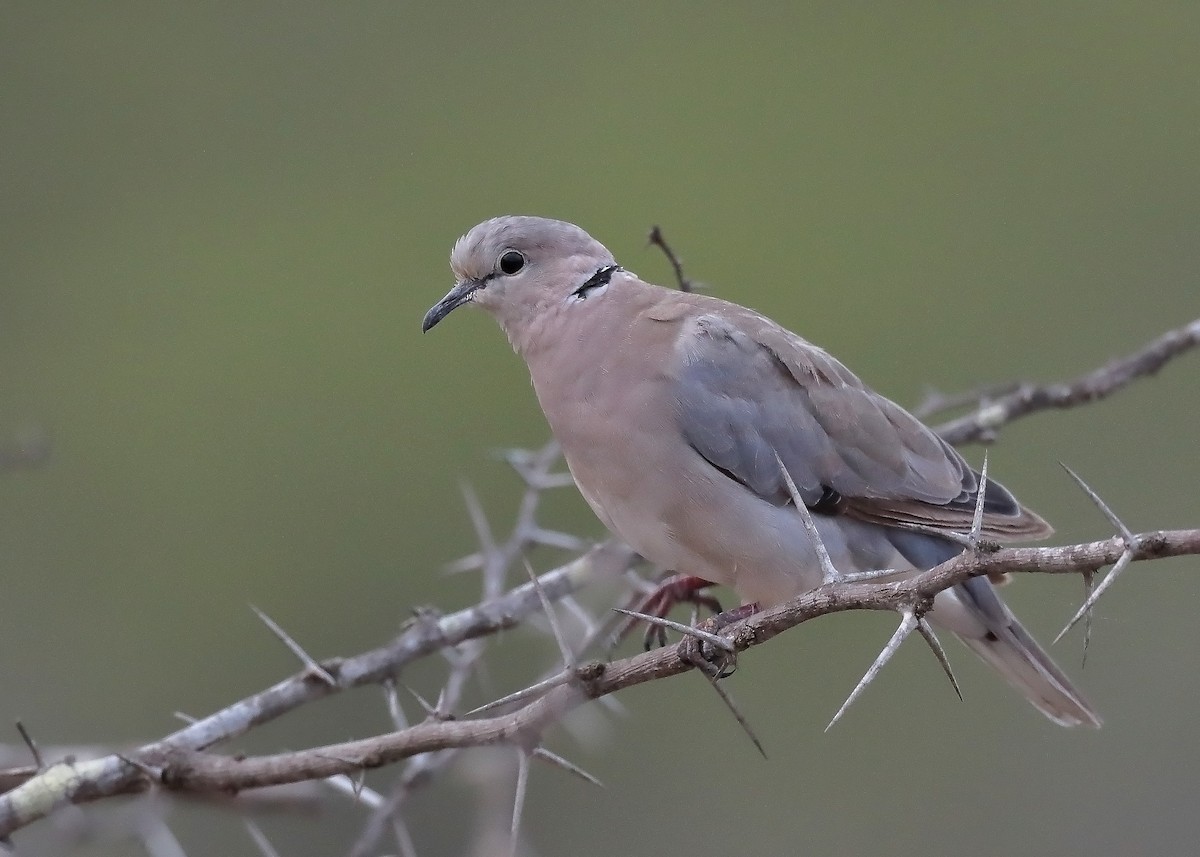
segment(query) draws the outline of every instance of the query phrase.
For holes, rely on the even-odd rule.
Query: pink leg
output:
[[[690,603],[719,615],[722,611],[720,603],[710,595],[703,594],[703,590],[715,585],[710,581],[693,575],[673,574],[661,581],[657,588],[639,600],[633,601],[631,609],[644,614],[664,618],[679,604]],[[666,645],[666,629],[658,625],[648,624],[643,639],[644,648],[648,650],[654,647]],[[639,621],[631,616],[618,630],[615,638],[617,642],[625,638]]]

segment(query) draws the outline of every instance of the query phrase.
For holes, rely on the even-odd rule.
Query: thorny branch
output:
[[[542,529],[535,518],[544,489],[570,484],[568,475],[551,472],[558,460],[558,448],[552,444],[537,452],[507,454],[527,486],[511,536],[497,543],[475,496],[464,486],[467,505],[481,548],[453,565],[452,571],[481,570],[484,598],[472,607],[444,616],[422,609],[392,642],[352,657],[316,661],[264,613],[259,616],[302,662],[301,672],[154,742],[128,752],[91,757],[38,749],[22,726],[22,735],[35,763],[0,769],[0,840],[64,806],[157,787],[170,793],[231,802],[240,790],[265,797],[300,783],[319,784],[350,794],[374,811],[352,854],[368,854],[390,825],[402,854],[415,853],[399,812],[407,796],[463,749],[491,745],[515,747],[513,771],[519,785],[508,834],[513,850],[531,759],[542,759],[593,782],[588,774],[541,746],[548,729],[579,705],[643,683],[681,674],[696,666],[671,647],[609,662],[580,662],[550,610],[558,604],[583,627],[585,642],[603,635],[572,595],[597,579],[629,575],[637,557],[619,543],[604,543],[527,583],[505,590],[507,569],[535,545],[580,552],[585,544],[572,535]],[[903,617],[897,633],[852,695],[853,699],[909,633],[919,630],[946,669],[945,656],[921,615],[934,595],[975,575],[1009,572],[1081,573],[1089,582],[1097,569],[1113,566],[1071,621],[1088,618],[1095,601],[1133,561],[1200,554],[1200,529],[1132,534],[1076,476],[1119,533],[1108,540],[1060,547],[1004,549],[978,542],[977,533],[962,536],[968,551],[937,567],[904,580],[880,582],[881,573],[839,574],[829,567],[824,585],[785,604],[764,610],[724,629],[718,647],[741,653],[810,618],[847,610],[889,610]],[[936,429],[950,442],[992,441],[1002,426],[1036,411],[1084,404],[1106,396],[1200,344],[1199,320],[1163,335],[1131,355],[1066,383],[1005,385],[967,396],[930,398],[926,413],[972,404],[975,410]],[[382,685],[395,730],[384,735],[288,753],[253,757],[218,755],[210,748],[322,697],[370,684]],[[547,678],[467,715],[456,716],[463,686],[483,652],[482,638],[526,621],[544,612],[561,650],[563,665]],[[436,705],[425,704],[426,720],[409,726],[396,698],[396,676],[412,661],[438,652],[447,656],[452,669]],[[362,771],[409,760],[389,797],[362,786]],[[657,227],[649,239],[667,255],[681,289],[694,288]],[[265,838],[253,825],[249,830],[263,853],[271,853]],[[141,836],[171,837],[162,821]],[[68,758],[48,765],[43,758]]]
[[[1043,410],[1069,408],[1102,399],[1139,378],[1153,375],[1173,358],[1200,345],[1200,318],[1188,324],[1165,333],[1132,354],[1112,361],[1107,365],[1067,382],[1048,384],[1021,383],[994,398],[986,394],[979,399],[978,405],[973,412],[935,427],[936,431],[949,443],[956,445],[972,442],[993,442],[1000,428],[1018,418]],[[940,401],[927,407],[934,411],[943,409]]]
[[[169,789],[200,792],[229,792],[355,773],[421,754],[447,749],[503,744],[530,750],[539,746],[547,729],[580,703],[644,683],[683,673],[695,668],[672,648],[663,648],[608,663],[594,661],[577,666],[569,680],[508,715],[470,720],[429,720],[392,733],[295,752],[253,757],[227,757],[165,742],[149,745],[127,755],[142,766],[126,772],[132,778],[146,778],[145,770],[157,772],[157,781]],[[721,632],[739,652],[762,644],[786,630],[815,617],[850,610],[904,610],[907,605],[927,601],[941,591],[977,575],[1011,572],[1074,573],[1115,563],[1127,549],[1122,537],[1055,548],[1011,548],[973,555],[965,553],[909,579],[884,583],[830,583],[781,605],[761,611]],[[1133,555],[1134,561],[1200,554],[1200,529],[1149,532],[1137,536],[1140,547]],[[0,814],[0,833],[11,833],[18,821],[6,806]],[[70,765],[61,764],[52,769],[60,779],[76,775]],[[89,800],[105,795],[93,788],[85,795]]]
[[[237,736],[312,701],[351,688],[388,681],[408,663],[451,646],[514,627],[542,605],[535,585],[524,583],[498,597],[442,617],[421,613],[391,642],[351,658],[326,660],[319,665],[336,681],[331,685],[308,669],[191,724],[139,751],[69,764],[54,765],[44,771],[26,769],[32,776],[0,797],[0,839],[69,803],[143,790],[149,783],[142,755],[147,751],[202,750]],[[574,560],[539,577],[540,589],[551,600],[563,599],[596,578],[619,574],[634,558],[625,546],[611,542],[596,547]],[[3,770],[0,783],[21,778]]]

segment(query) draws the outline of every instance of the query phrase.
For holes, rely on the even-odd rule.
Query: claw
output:
[[[737,652],[730,647],[718,647],[707,641],[698,635],[685,635],[676,648],[681,660],[688,662],[714,680],[728,677],[737,669]],[[759,608],[757,603],[749,603],[729,611],[718,613],[695,626],[695,630],[702,631],[706,635],[715,635],[722,629],[755,613]]]
[[[632,606],[633,612],[664,618],[680,603],[690,603],[706,609],[715,614],[722,614],[722,608],[717,599],[709,595],[702,594],[701,590],[715,585],[710,581],[696,576],[676,574],[664,580],[658,587]],[[643,639],[643,646],[645,650],[666,645],[666,628],[660,625],[648,624]],[[638,617],[631,617],[619,626],[613,638],[614,645],[622,641],[638,623]]]

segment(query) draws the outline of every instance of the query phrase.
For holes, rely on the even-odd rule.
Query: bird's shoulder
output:
[[[826,351],[757,311],[710,295],[682,292],[653,286],[652,299],[642,316],[654,325],[667,325],[673,328],[676,355],[683,366],[714,362],[735,370],[738,364],[747,372],[763,372],[767,376],[781,373],[787,381],[805,387],[823,387],[865,389],[863,382],[842,363]]]

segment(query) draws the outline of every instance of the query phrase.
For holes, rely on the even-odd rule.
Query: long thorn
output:
[[[383,681],[382,686],[384,692],[388,713],[394,727],[398,731],[409,727],[409,723],[400,704],[396,687],[396,682],[394,678],[390,677]]]
[[[164,820],[157,815],[147,817],[145,821],[138,825],[137,835],[148,857],[187,857],[186,853],[181,844]]]
[[[585,770],[562,757],[542,747],[534,748],[533,756],[555,765],[587,782],[600,788],[604,788],[603,782]]]
[[[879,569],[857,572],[840,572],[841,576],[839,582],[848,583],[859,583],[876,581],[892,577],[900,573],[895,569]]]
[[[948,679],[960,701],[963,701],[963,696],[945,651],[931,626],[923,616],[918,621],[917,630],[930,647]]]
[[[1060,461],[1060,465],[1077,484],[1117,530],[1125,544],[1126,548],[1134,548],[1137,543],[1136,537],[1124,523],[1092,488],[1066,464]]]
[[[611,608],[616,612],[629,616],[682,633],[708,643],[719,649],[731,653],[735,652],[736,648],[731,641],[724,637],[687,625],[664,618],[621,608]]]
[[[387,799],[377,791],[367,786],[361,780],[356,780],[345,774],[338,774],[326,778],[322,782],[338,793],[351,797],[353,801],[372,809],[377,809],[387,803]],[[365,770],[360,773],[360,777],[365,774]]]
[[[539,578],[526,558],[522,557],[527,573],[538,596],[563,660],[564,668],[571,669],[576,665],[574,654],[563,633],[552,605],[545,593]]]
[[[776,460],[784,479],[790,496],[816,552],[823,574],[823,583],[828,584],[839,580],[841,575],[834,566],[827,550],[821,538],[811,514],[799,493],[791,476],[778,453],[773,451]]]
[[[597,621],[573,596],[567,595],[561,598],[558,603],[574,616],[582,628],[582,635],[585,640],[590,640],[597,630]]]
[[[480,544],[481,552],[485,556],[495,549],[495,540],[485,512],[479,499],[470,483],[464,480],[460,484],[460,488],[477,540]]]
[[[400,684],[417,702],[423,710],[427,717],[436,718],[436,713],[437,709],[429,703],[427,699],[415,689],[405,684]]]
[[[1103,594],[1132,561],[1134,554],[1133,550],[1127,548],[1109,572],[1090,594],[1072,618],[1053,640],[1055,644],[1083,618],[1088,615]]]
[[[710,684],[724,703],[764,759],[768,759],[764,747],[735,702],[729,693],[715,677],[701,670],[702,674],[707,678]]]
[[[1085,618],[1085,625],[1083,647],[1083,651],[1081,661],[1081,669],[1086,666],[1087,658],[1092,634],[1093,620],[1093,614],[1089,611]],[[1088,569],[1082,573],[1085,586],[1085,601],[1091,596],[1096,586],[1094,570]]]
[[[399,816],[394,816],[392,822],[393,832],[402,857],[417,857],[417,852],[412,838],[407,826]]]
[[[152,766],[132,756],[119,753],[116,753],[116,758],[140,771],[144,775],[154,782],[162,782],[164,770],[160,767]]]
[[[21,720],[17,719],[15,723],[16,728],[27,747],[35,763],[37,770],[40,771],[45,768],[45,762],[38,745]]]
[[[962,547],[973,551],[978,550],[979,543],[972,539],[969,533],[966,534],[915,523],[898,521],[889,525],[895,528],[930,535],[943,540],[950,541]]]
[[[259,826],[250,818],[245,818],[244,823],[247,830],[254,841],[260,852],[265,857],[280,857],[279,852],[272,846]]]
[[[892,657],[903,642],[918,625],[918,620],[913,610],[909,609],[904,611],[901,623],[888,642],[830,722],[825,728],[826,733],[834,726],[849,707],[875,678]]]
[[[970,534],[973,551],[977,552],[981,537],[984,515],[988,475],[988,456],[985,449],[983,461],[980,473],[978,490]]]
[[[508,704],[518,702],[533,697],[540,696],[552,689],[568,681],[573,673],[564,670],[558,674],[528,687],[487,703],[469,711],[461,716],[466,717],[483,713]]]
[[[510,834],[510,857],[517,857],[519,828],[525,800],[528,782],[529,764],[529,755],[522,749],[518,749],[518,762],[517,781],[515,790],[512,820]]]
[[[337,682],[332,675],[313,658],[288,634],[273,620],[252,603],[249,607],[277,638],[304,664],[306,673],[314,676],[331,687],[337,687]]]

